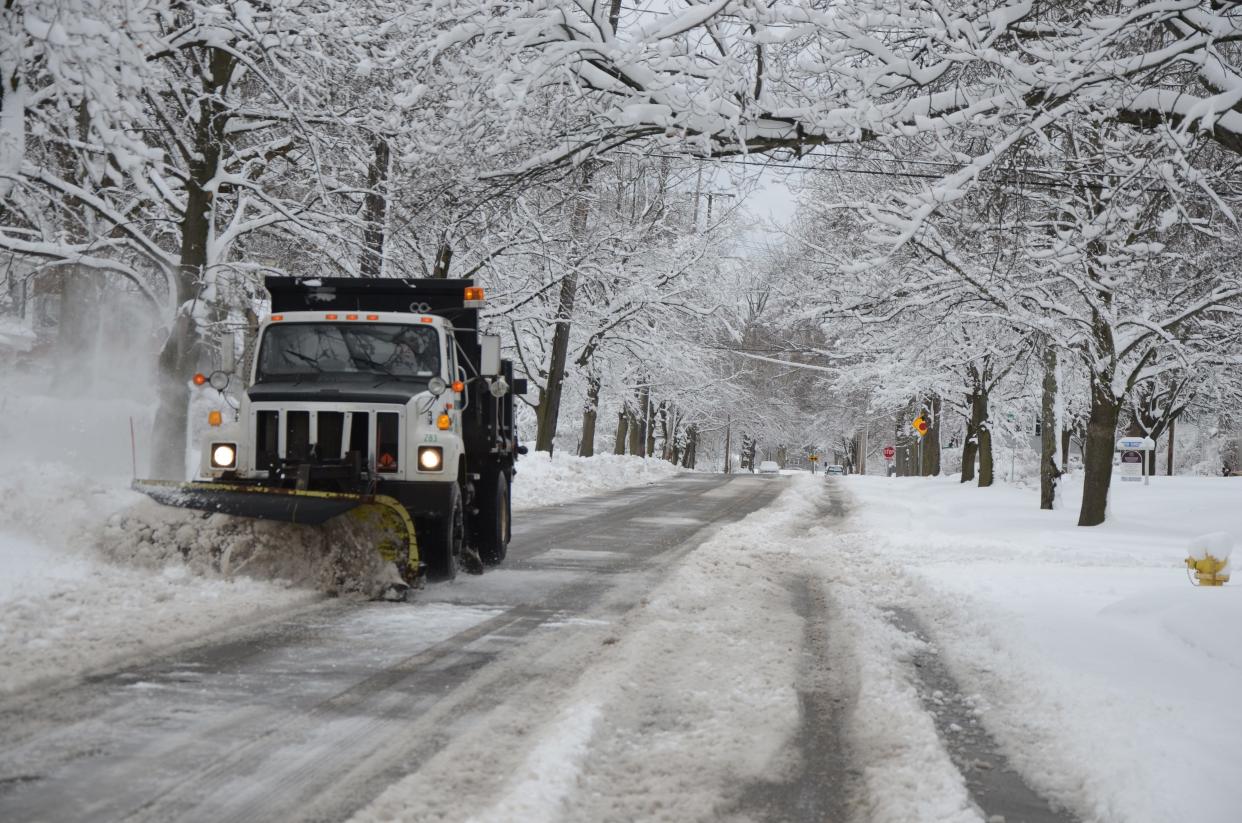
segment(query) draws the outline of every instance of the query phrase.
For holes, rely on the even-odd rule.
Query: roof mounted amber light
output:
[[[371,321],[376,321],[380,319],[378,314],[366,314],[366,320]]]
[[[328,313],[324,315],[326,320],[338,320],[338,315],[334,313]]]
[[[275,314],[270,317],[270,321],[277,322],[281,321],[285,318],[280,314]]]
[[[347,314],[346,316],[346,320],[351,320],[351,321],[360,319],[358,314]]]
[[[484,303],[484,289],[481,287],[466,287],[464,291],[464,306],[468,308],[474,308],[481,307]]]

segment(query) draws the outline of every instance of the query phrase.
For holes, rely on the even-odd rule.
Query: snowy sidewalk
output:
[[[1237,779],[1242,752],[1242,580],[1214,590],[1191,587],[1182,563],[1192,536],[1226,530],[1242,543],[1242,481],[1204,478],[1156,478],[1150,486],[1114,484],[1108,524],[1090,530],[1075,527],[1078,487],[1072,481],[1061,488],[1066,508],[1041,513],[1036,490],[963,486],[950,480],[849,477],[843,484],[857,504],[850,531],[824,546],[848,557],[848,588],[874,608],[901,607],[918,615],[956,679],[974,694],[983,721],[1030,783],[1086,820],[1113,823],[1231,823],[1239,819]]]

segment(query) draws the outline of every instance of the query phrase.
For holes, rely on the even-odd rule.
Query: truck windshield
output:
[[[335,323],[290,323],[269,325],[264,335],[258,360],[257,382],[325,375],[380,375],[391,378],[424,380],[440,374],[439,334],[433,327],[389,324]]]

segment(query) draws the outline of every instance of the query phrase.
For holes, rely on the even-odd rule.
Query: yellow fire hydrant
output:
[[[1220,586],[1230,580],[1230,557],[1233,547],[1233,538],[1225,533],[1213,533],[1195,538],[1191,543],[1189,554],[1185,561],[1187,568],[1194,572],[1192,583],[1198,586]]]

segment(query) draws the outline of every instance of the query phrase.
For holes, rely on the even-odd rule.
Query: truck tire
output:
[[[476,537],[479,556],[484,565],[493,566],[502,562],[505,558],[510,537],[511,516],[510,511],[510,495],[507,477],[504,472],[496,472],[495,479],[484,486],[480,501]]]
[[[461,564],[465,543],[464,513],[460,486],[455,483],[451,486],[449,503],[446,513],[440,517],[419,519],[416,524],[420,555],[427,566],[427,578],[432,581],[447,581],[455,578]]]

